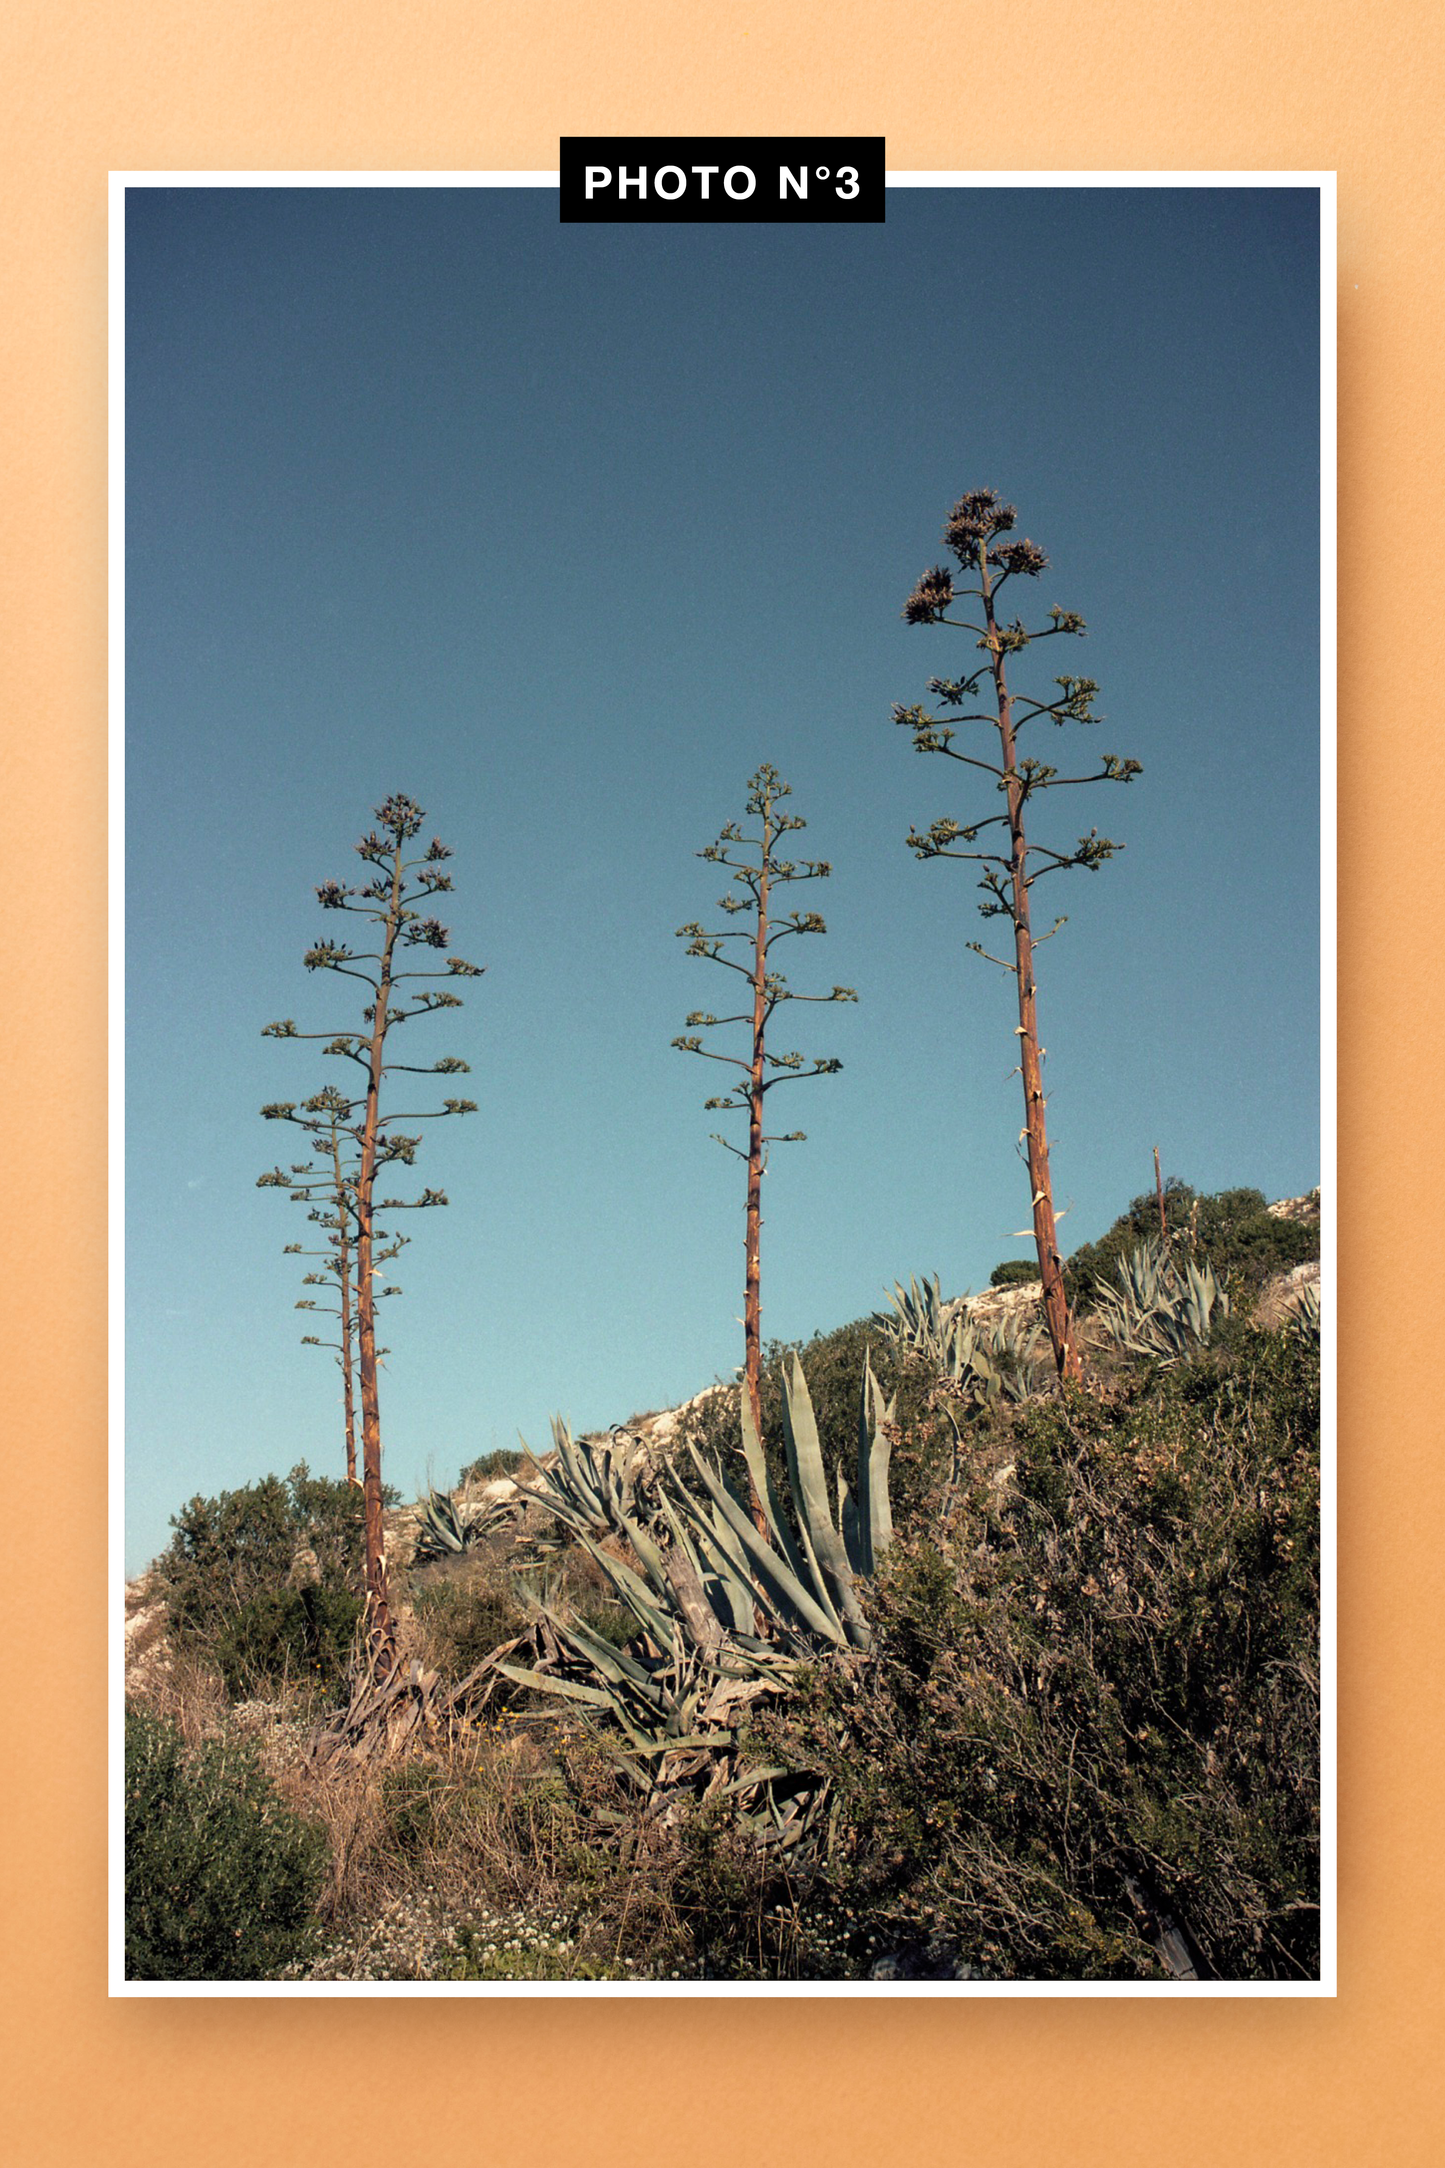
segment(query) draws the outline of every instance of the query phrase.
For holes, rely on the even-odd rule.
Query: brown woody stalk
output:
[[[746,835],[731,821],[698,856],[731,869],[733,887],[742,891],[719,898],[719,908],[731,917],[751,913],[751,929],[727,928],[709,932],[695,922],[677,929],[688,944],[686,953],[720,963],[749,980],[750,1008],[725,1018],[698,1010],[687,1017],[690,1034],[673,1039],[674,1047],[725,1063],[738,1073],[726,1094],[708,1099],[706,1108],[747,1111],[749,1136],[746,1151],[719,1135],[716,1140],[747,1163],[746,1193],[743,1387],[756,1431],[761,1436],[761,1317],[760,1284],[761,1185],[771,1144],[806,1140],[803,1131],[769,1135],[764,1126],[765,1096],[782,1081],[837,1072],[842,1064],[834,1058],[815,1059],[807,1067],[800,1052],[770,1053],[766,1038],[774,1012],[783,1001],[855,1001],[853,989],[836,986],[826,995],[796,995],[769,961],[771,948],[789,935],[825,932],[825,921],[815,912],[774,913],[773,889],[798,881],[829,877],[831,867],[824,861],[790,861],[777,855],[780,838],[807,825],[801,818],[778,810],[791,789],[767,763],[750,779],[746,811],[761,824],[757,834]],[[751,1034],[746,1057],[707,1048],[692,1030],[746,1026]],[[751,1505],[757,1526],[766,1533],[765,1511],[754,1490]],[[749,961],[725,953],[724,943],[747,942]]]
[[[986,550],[978,555],[991,670],[994,683],[1008,817],[1010,910],[1015,939],[1015,965],[1027,1157],[1034,1235],[1042,1282],[1045,1321],[1060,1377],[1077,1376],[1080,1364],[1071,1333],[1053,1199],[1039,1035],[1027,868],[1028,846],[1024,826],[1025,790],[1019,774],[1011,701],[1006,677],[1005,650],[999,634]]]
[[[1029,631],[1019,620],[1003,624],[996,608],[1001,588],[1012,576],[1038,577],[1049,565],[1044,551],[1030,541],[991,545],[991,538],[1013,528],[1017,512],[989,488],[969,493],[956,503],[944,536],[963,570],[977,574],[977,586],[956,587],[950,567],[934,567],[921,577],[902,614],[911,623],[946,623],[973,632],[987,660],[962,680],[933,679],[929,687],[965,722],[990,726],[997,735],[1000,764],[956,748],[953,725],[920,706],[894,708],[895,721],[912,729],[917,751],[942,753],[992,777],[1006,809],[965,825],[948,817],[907,838],[918,857],[958,857],[980,865],[984,917],[1007,916],[1013,927],[1014,960],[992,956],[974,941],[969,948],[1015,976],[1025,1119],[1021,1137],[1029,1173],[1032,1227],[1043,1288],[1045,1320],[1060,1377],[1079,1374],[1064,1286],[1050,1168],[1034,960],[1036,948],[1065,922],[1061,916],[1042,937],[1032,933],[1030,892],[1043,875],[1073,867],[1094,870],[1121,847],[1092,831],[1067,852],[1028,841],[1025,816],[1031,799],[1049,789],[1103,781],[1131,781],[1140,763],[1105,754],[1098,772],[1066,776],[1039,759],[1019,757],[1018,738],[1022,729],[1046,717],[1055,725],[1096,722],[1091,703],[1097,687],[1091,679],[1061,675],[1051,701],[1017,696],[1008,685],[1007,658],[1050,636],[1084,634],[1084,620],[1075,613],[1052,609],[1050,625]],[[981,622],[947,614],[962,596],[978,599]],[[1005,830],[998,849],[965,849],[995,827]]]
[[[376,1300],[387,1291],[376,1286],[379,1263],[393,1251],[378,1251],[377,1214],[446,1204],[444,1193],[427,1189],[417,1198],[376,1197],[377,1176],[389,1165],[412,1166],[420,1136],[403,1134],[391,1125],[473,1112],[476,1103],[452,1098],[428,1113],[382,1113],[386,1080],[394,1073],[448,1074],[465,1071],[469,1065],[451,1056],[425,1066],[386,1060],[387,1037],[392,1025],[437,1008],[461,1006],[458,996],[431,990],[409,997],[401,983],[479,975],[478,967],[451,956],[445,972],[402,970],[398,960],[416,945],[445,950],[450,936],[435,918],[423,918],[416,906],[452,885],[438,866],[451,852],[436,840],[416,859],[404,855],[426,816],[411,800],[397,793],[375,810],[379,827],[361,839],[356,852],[376,871],[363,888],[327,881],[316,890],[323,908],[350,911],[374,925],[381,943],[376,951],[356,951],[343,943],[323,942],[306,953],[306,966],[360,979],[370,995],[359,1031],[299,1033],[291,1020],[265,1027],[268,1036],[326,1040],[325,1053],[349,1060],[365,1073],[355,1096],[336,1093],[341,1125],[356,1147],[355,1172],[345,1186],[355,1224],[357,1365],[361,1406],[361,1449],[368,1651],[373,1671],[383,1674],[394,1666],[397,1646],[385,1571],[381,1428],[377,1379]],[[291,1102],[263,1108],[266,1117],[306,1122]],[[279,1169],[260,1179],[306,1193]]]

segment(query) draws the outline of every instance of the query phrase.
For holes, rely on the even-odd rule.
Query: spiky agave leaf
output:
[[[618,1532],[632,1505],[635,1488],[622,1469],[612,1444],[595,1440],[574,1441],[565,1418],[554,1416],[551,1421],[556,1461],[543,1468],[522,1439],[522,1445],[538,1475],[529,1495],[575,1532],[589,1531],[595,1534]]]
[[[423,1508],[422,1532],[440,1549],[458,1553],[466,1548],[466,1531],[451,1495],[431,1491]]]
[[[761,1503],[772,1539],[786,1560],[794,1577],[806,1585],[810,1578],[809,1567],[802,1550],[795,1538],[790,1520],[766,1462],[747,1393],[740,1394],[740,1413],[743,1450],[754,1494]],[[826,1591],[818,1591],[826,1600]]]
[[[724,1622],[733,1632],[751,1637],[758,1608],[742,1545],[715,1504],[709,1503],[704,1521],[701,1508],[693,1532],[707,1569],[707,1586],[715,1608]]]
[[[1043,1335],[1037,1324],[1024,1328],[1010,1318],[999,1318],[988,1324],[962,1314],[954,1321],[951,1375],[962,1387],[967,1398],[992,1402],[1025,1399],[1033,1388],[1033,1364]]]
[[[660,1571],[645,1581],[626,1564],[584,1535],[579,1540],[610,1581],[624,1607],[629,1610],[641,1629],[648,1634],[667,1655],[675,1653],[675,1609],[670,1603],[666,1581]]]
[[[785,1447],[798,1515],[799,1532],[819,1585],[825,1586],[855,1647],[866,1650],[872,1637],[857,1600],[856,1584],[842,1535],[833,1522],[815,1414],[797,1352],[790,1351],[783,1371]]]
[[[881,1390],[871,1368],[871,1351],[865,1347],[865,1362],[860,1390],[857,1449],[857,1498],[853,1508],[857,1547],[856,1570],[868,1576],[874,1572],[878,1557],[888,1548],[893,1536],[888,1481],[892,1445],[887,1430],[896,1412],[896,1395],[885,1405]]]
[[[949,1335],[953,1320],[957,1316],[962,1298],[947,1302],[942,1299],[939,1279],[935,1273],[931,1281],[925,1278],[921,1285],[911,1276],[906,1290],[896,1282],[889,1297],[894,1314],[878,1313],[876,1322],[904,1348],[923,1357],[936,1367],[941,1368],[947,1365]]]
[[[1322,1329],[1322,1307],[1320,1281],[1304,1281],[1293,1291],[1290,1313],[1286,1320],[1286,1328],[1304,1336],[1320,1337]]]
[[[921,1284],[911,1277],[907,1289],[897,1282],[892,1292],[893,1317],[879,1312],[877,1321],[899,1346],[927,1363],[936,1377],[947,1379],[967,1400],[978,1403],[1025,1399],[1033,1388],[1032,1366],[1041,1335],[1037,1325],[1024,1332],[1009,1318],[986,1324],[972,1316],[967,1295],[943,1301],[937,1275]]]
[[[675,1505],[664,1486],[659,1486],[660,1509],[673,1539],[663,1557],[663,1571],[695,1633],[710,1655],[715,1653],[728,1631],[751,1633],[755,1608],[745,1577],[739,1577],[715,1541],[711,1516],[681,1490]]]

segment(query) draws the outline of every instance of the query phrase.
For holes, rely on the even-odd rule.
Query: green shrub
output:
[[[995,1288],[1005,1288],[1022,1285],[1037,1281],[1040,1276],[1036,1260],[1012,1259],[1001,1262],[991,1272],[989,1284]]]
[[[125,1719],[126,1975],[136,1980],[223,1980],[268,1978],[307,1955],[328,1850],[323,1834],[286,1810],[247,1752],[215,1742],[188,1753],[175,1726],[128,1706]]]
[[[211,1642],[211,1653],[232,1699],[240,1700],[270,1685],[300,1681],[324,1690],[336,1685],[347,1671],[355,1632],[365,1608],[360,1598],[345,1590],[312,1583],[297,1589],[266,1589],[221,1621]]]
[[[518,1586],[499,1554],[485,1544],[477,1550],[411,1570],[407,1588],[417,1620],[426,1631],[429,1657],[447,1677],[460,1678],[472,1670],[497,1646],[525,1632],[530,1619]]]
[[[343,1481],[314,1477],[303,1462],[284,1480],[273,1475],[213,1498],[195,1497],[172,1518],[173,1539],[156,1564],[177,1643],[216,1662],[233,1694],[247,1695],[265,1684],[300,1678],[328,1684],[343,1666],[360,1606],[364,1538],[360,1489]],[[305,1572],[293,1573],[302,1558]]]
[[[527,1457],[519,1448],[497,1448],[461,1468],[458,1479],[458,1486],[498,1479],[515,1474],[523,1465]]]
[[[651,1959],[684,1976],[731,1980],[777,1979],[794,1973],[794,1877],[777,1855],[761,1851],[718,1801],[691,1802],[656,1846],[652,1921],[647,1939]]]
[[[1237,1295],[1255,1296],[1268,1278],[1320,1254],[1320,1221],[1293,1221],[1271,1216],[1262,1191],[1246,1187],[1204,1196],[1172,1177],[1165,1185],[1166,1217],[1170,1243],[1183,1257],[1210,1263],[1217,1277]],[[1095,1284],[1115,1285],[1118,1260],[1160,1233],[1157,1194],[1152,1191],[1139,1195],[1099,1241],[1081,1246],[1065,1263],[1065,1288],[1070,1303],[1089,1304]]]
[[[967,1434],[978,1456],[948,1531],[915,1528],[902,1538],[874,1599],[875,1656],[852,1672],[822,1667],[773,1742],[780,1755],[826,1770],[836,1788],[836,1889],[903,1939],[938,1937],[993,1977],[1163,1977],[1130,1886],[1179,1919],[1210,1972],[1225,1979],[1307,1979],[1318,1975],[1319,1350],[1299,1334],[1238,1331],[1187,1364],[1134,1381],[1130,1397],[1112,1407],[1080,1392],[1009,1416],[1014,1480],[1001,1488],[985,1463],[986,1425]]]

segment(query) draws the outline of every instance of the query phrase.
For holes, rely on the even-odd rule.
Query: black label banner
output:
[[[885,215],[885,144],[882,138],[675,138],[563,137],[560,142],[560,215],[562,222],[737,222],[788,223],[883,222]]]

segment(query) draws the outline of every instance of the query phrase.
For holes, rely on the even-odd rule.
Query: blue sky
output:
[[[998,486],[1053,563],[1021,601],[1082,611],[1090,638],[1023,657],[1021,690],[1072,667],[1098,679],[1104,720],[1083,746],[1143,761],[1138,782],[1044,801],[1041,840],[1095,825],[1127,846],[1109,866],[1052,884],[1070,923],[1039,957],[1054,1174],[1066,1250],[1095,1237],[1152,1178],[1151,1151],[1193,1185],[1295,1194],[1319,1180],[1319,488],[1317,195],[1298,189],[891,191],[882,227],[562,227],[549,190],[131,189],[127,217],[127,1570],[162,1548],[177,1505],[295,1463],[341,1472],[339,1373],[299,1339],[296,1213],[254,1181],[279,1153],[259,1106],[331,1080],[314,1050],[261,1038],[272,1017],[328,1031],[353,1024],[343,981],[306,975],[300,957],[327,931],[313,889],[360,867],[351,850],[381,797],[404,790],[454,851],[453,947],[487,969],[427,1048],[469,1060],[478,1115],[432,1127],[417,1172],[453,1202],[412,1222],[382,1388],[388,1476],[407,1492],[563,1412],[582,1429],[684,1398],[741,1360],[743,1169],[710,1138],[712,1073],[669,1045],[689,1010],[722,1006],[717,970],[685,956],[673,929],[710,911],[722,883],[694,854],[735,816],[760,761],[779,767],[832,878],[802,893],[830,927],[784,960],[798,991],[855,986],[859,1005],[795,1010],[798,1044],[845,1066],[787,1097],[810,1142],[777,1153],[764,1190],[763,1332],[799,1339],[879,1307],[894,1278],[937,1271],[953,1293],[1028,1249],[1010,982],[963,947],[984,934],[967,866],[913,860],[907,828],[979,807],[955,763],[917,756],[889,713],[968,664],[963,633],[904,625],[899,611],[964,489]]]

